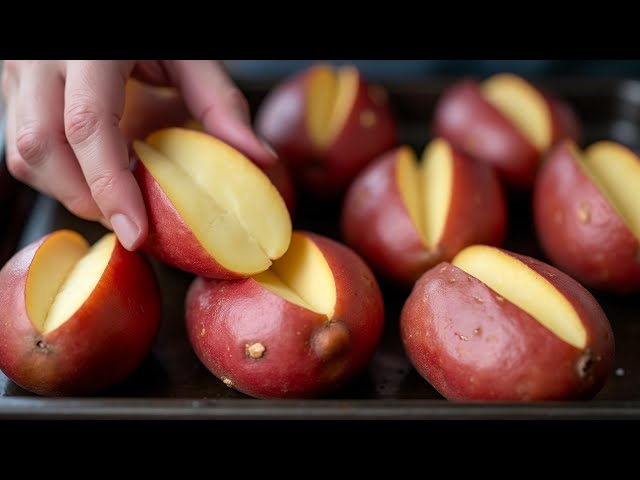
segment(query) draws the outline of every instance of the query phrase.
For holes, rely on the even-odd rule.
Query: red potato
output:
[[[640,161],[637,155],[622,145],[606,141],[595,143],[583,152],[572,141],[565,141],[551,152],[537,179],[533,193],[534,220],[538,239],[545,253],[554,264],[587,286],[599,290],[622,294],[640,291]]]
[[[417,371],[448,400],[521,401],[588,399],[600,391],[612,369],[615,352],[614,337],[607,317],[594,297],[576,281],[559,270],[538,260],[494,247],[475,245],[462,250],[451,263],[443,262],[427,272],[419,279],[404,306],[400,318],[401,336],[406,352]]]
[[[205,133],[181,128],[169,128],[152,133],[144,142],[134,141],[134,149],[138,160],[134,168],[134,174],[140,186],[149,218],[149,235],[141,248],[165,263],[195,274],[209,277],[230,279],[245,278],[269,268],[273,260],[283,255],[290,242],[292,227],[289,213],[282,197],[264,172],[243,155],[225,143]]]
[[[342,231],[346,242],[360,254],[375,269],[391,279],[411,287],[420,275],[437,263],[450,260],[463,248],[474,243],[501,244],[505,236],[507,216],[503,190],[495,171],[488,165],[474,160],[441,139],[434,139],[425,149],[419,166],[414,151],[405,146],[387,152],[365,169],[349,187],[344,202],[341,220]]]
[[[354,177],[376,156],[396,145],[396,124],[384,91],[379,87],[369,85],[355,67],[349,66],[335,70],[325,65],[317,65],[299,72],[283,81],[270,92],[258,109],[256,116],[256,131],[266,139],[291,169],[295,181],[305,189],[319,196],[333,196],[343,191]]]
[[[383,330],[384,308],[382,296],[374,276],[365,263],[349,248],[328,238],[308,232],[294,232],[290,250],[267,271],[248,279],[231,281],[196,278],[189,289],[185,304],[187,332],[195,353],[205,366],[228,386],[257,398],[310,398],[329,393],[344,384],[365,368],[379,341]]]
[[[433,121],[434,134],[443,137],[470,155],[493,166],[508,184],[518,189],[528,189],[532,186],[542,158],[557,143],[566,138],[577,140],[581,131],[577,117],[569,104],[565,101],[541,90],[520,77],[510,74],[498,74],[481,83],[468,79],[456,83],[443,92],[436,106]]]
[[[140,253],[126,251],[111,233],[106,235],[90,249],[83,237],[73,231],[59,230],[43,237],[18,251],[0,271],[0,368],[13,381],[22,387],[40,395],[75,395],[97,392],[114,385],[129,376],[149,354],[159,327],[161,305],[159,288],[152,267]]]

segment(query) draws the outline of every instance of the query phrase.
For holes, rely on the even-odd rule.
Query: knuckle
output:
[[[16,137],[16,146],[18,151],[24,160],[24,161],[33,166],[40,162],[45,157],[47,139],[47,135],[43,128],[35,124],[27,124],[18,128],[18,131]]]
[[[79,217],[88,220],[96,220],[100,218],[100,212],[97,208],[92,198],[88,197],[85,195],[71,195],[61,199],[63,204],[70,212]]]
[[[99,113],[86,101],[78,101],[70,106],[65,115],[65,134],[70,144],[74,145],[83,143],[92,137],[98,128],[99,122]]]

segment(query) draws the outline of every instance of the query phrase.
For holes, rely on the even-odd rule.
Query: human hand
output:
[[[6,103],[6,155],[7,167],[13,176],[36,189],[59,200],[67,209],[81,218],[100,221],[106,226],[112,228],[125,248],[135,250],[145,241],[148,229],[147,216],[139,187],[129,168],[128,132],[123,132],[120,124],[125,102],[125,86],[130,76],[151,84],[177,87],[193,117],[200,121],[207,131],[240,150],[260,166],[266,166],[277,160],[274,152],[257,138],[251,128],[248,103],[218,62],[185,60],[181,61],[7,61],[2,72],[2,90]]]

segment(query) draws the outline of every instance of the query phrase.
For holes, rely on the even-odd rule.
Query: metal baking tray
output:
[[[184,328],[183,299],[193,276],[153,261],[163,295],[163,313],[162,326],[151,354],[138,370],[122,383],[97,395],[68,398],[45,398],[30,394],[0,374],[0,419],[341,419],[640,419],[640,296],[596,295],[612,324],[616,341],[615,367],[601,392],[590,401],[509,403],[499,402],[448,402],[412,369],[403,351],[398,331],[399,312],[409,292],[381,281],[386,306],[386,327],[381,343],[366,369],[350,383],[326,397],[310,400],[256,400],[229,388],[209,373],[192,352]],[[563,78],[539,78],[536,83],[561,95],[573,105],[583,123],[583,145],[601,139],[617,140],[640,153],[640,81],[627,79]],[[101,226],[75,218],[57,203],[12,180],[0,159],[0,259],[3,264],[14,251],[50,231],[61,228],[77,229],[93,242],[105,232]],[[442,89],[459,78],[427,78],[411,81],[397,81],[385,83],[400,126],[400,140],[420,151],[428,141],[432,110]],[[528,196],[509,194],[510,221],[505,248],[543,258],[532,229]],[[300,197],[294,227],[309,229],[339,239],[338,221],[339,201],[318,204]],[[268,82],[240,83],[254,111],[273,84]]]

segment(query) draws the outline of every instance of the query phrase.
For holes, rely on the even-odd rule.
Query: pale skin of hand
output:
[[[203,124],[207,131],[238,149],[260,166],[267,166],[278,161],[273,151],[257,137],[251,128],[248,105],[244,97],[218,62],[197,60],[151,61],[7,61],[2,72],[2,90],[6,104],[6,157],[8,170],[15,178],[58,200],[70,211],[81,218],[99,221],[114,231],[125,248],[135,250],[145,241],[148,230],[148,220],[140,189],[131,171],[125,132],[119,128],[125,102],[125,85],[130,76],[154,85],[177,87],[192,116]]]

